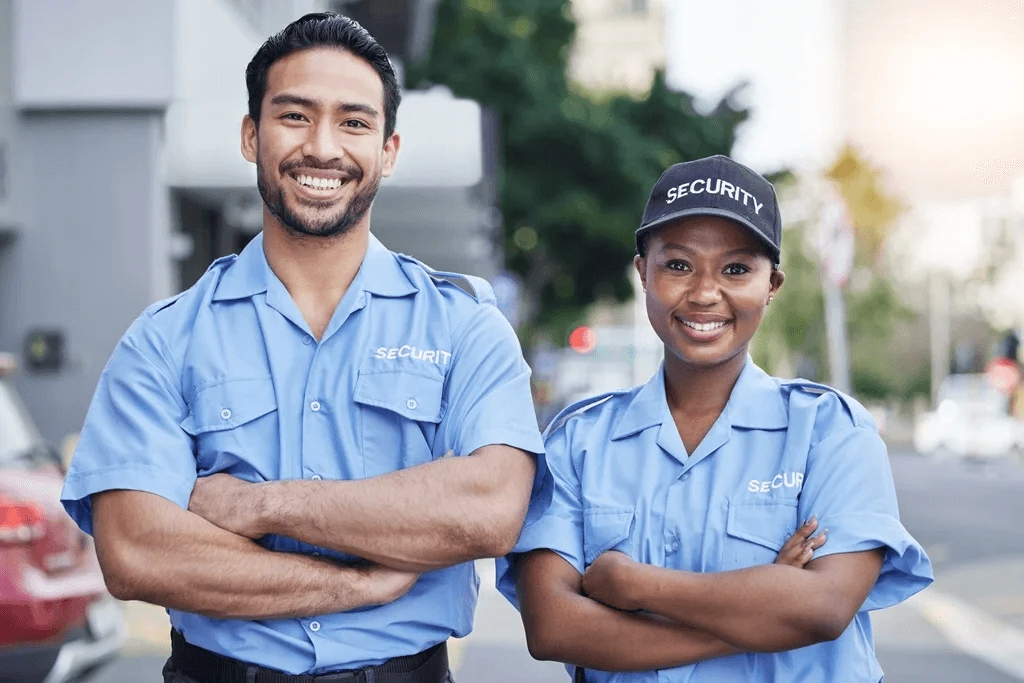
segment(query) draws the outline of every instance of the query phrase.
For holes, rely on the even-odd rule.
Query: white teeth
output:
[[[305,175],[297,175],[296,180],[302,185],[316,189],[325,189],[329,190],[338,189],[343,182],[339,179],[333,179],[323,178]]]
[[[727,324],[726,322],[704,323],[694,323],[687,321],[680,321],[685,325],[698,331],[712,331],[723,327]]]

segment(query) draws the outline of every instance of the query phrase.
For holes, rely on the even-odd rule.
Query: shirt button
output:
[[[318,412],[321,408],[321,404],[317,401],[313,401],[310,405],[310,409],[314,412]]]
[[[310,477],[311,480],[318,481],[322,479],[321,475],[315,474]]]
[[[231,418],[232,414],[232,412],[228,409],[226,408],[221,411],[220,415],[222,419],[227,420]]]
[[[675,552],[679,550],[680,546],[680,544],[678,540],[674,540],[671,544],[671,548],[672,552]]]
[[[320,629],[321,625],[318,621],[314,621],[310,623],[310,630],[314,632],[318,632]]]
[[[682,475],[681,480],[684,482],[688,480],[690,476],[690,474],[691,473],[687,472]]]
[[[312,337],[306,334],[303,338],[303,344],[307,345],[311,345],[314,341]]]
[[[407,408],[411,410],[415,410],[418,406],[418,403],[415,399],[411,398],[407,400],[406,404]]]

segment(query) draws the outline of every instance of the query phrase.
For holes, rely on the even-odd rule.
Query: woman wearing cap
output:
[[[869,611],[897,604],[932,581],[929,559],[901,524],[886,450],[867,411],[853,399],[820,384],[771,378],[752,362],[746,351],[766,309],[785,281],[779,264],[781,225],[774,188],[758,174],[721,155],[673,166],[662,175],[651,195],[637,239],[636,265],[643,283],[650,322],[665,346],[665,363],[644,387],[598,396],[567,408],[546,431],[547,460],[555,480],[554,496],[544,516],[526,527],[512,557],[499,565],[499,588],[520,608],[531,653],[538,658],[565,662],[579,682],[877,682],[883,678],[874,651]]]

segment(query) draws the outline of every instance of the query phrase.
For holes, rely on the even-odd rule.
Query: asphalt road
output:
[[[937,596],[929,600],[912,601],[873,616],[878,654],[889,683],[1013,683],[1024,679],[1024,533],[1019,526],[1024,518],[1024,466],[1007,461],[981,464],[958,461],[937,461],[906,453],[891,456],[904,524],[924,544],[935,564],[937,582],[921,596]],[[453,646],[454,669],[459,683],[567,683],[569,679],[559,664],[533,662],[526,651],[516,613],[493,590],[483,589],[474,634]],[[136,611],[130,622],[131,632],[147,634],[128,643],[125,656],[88,679],[88,683],[112,683],[158,681],[166,645],[160,641],[165,618],[158,612]],[[970,613],[954,611],[958,604]],[[1007,629],[993,632],[992,624]]]

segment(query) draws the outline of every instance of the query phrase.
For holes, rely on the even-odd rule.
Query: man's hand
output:
[[[582,579],[583,592],[589,597],[610,607],[624,611],[633,611],[639,609],[639,605],[631,594],[632,578],[637,568],[641,566],[623,553],[616,551],[608,551],[601,554],[585,572]]]
[[[261,498],[255,494],[258,486],[227,474],[219,473],[197,479],[188,506],[189,511],[226,530],[254,540],[263,536],[267,533],[260,528]]]

